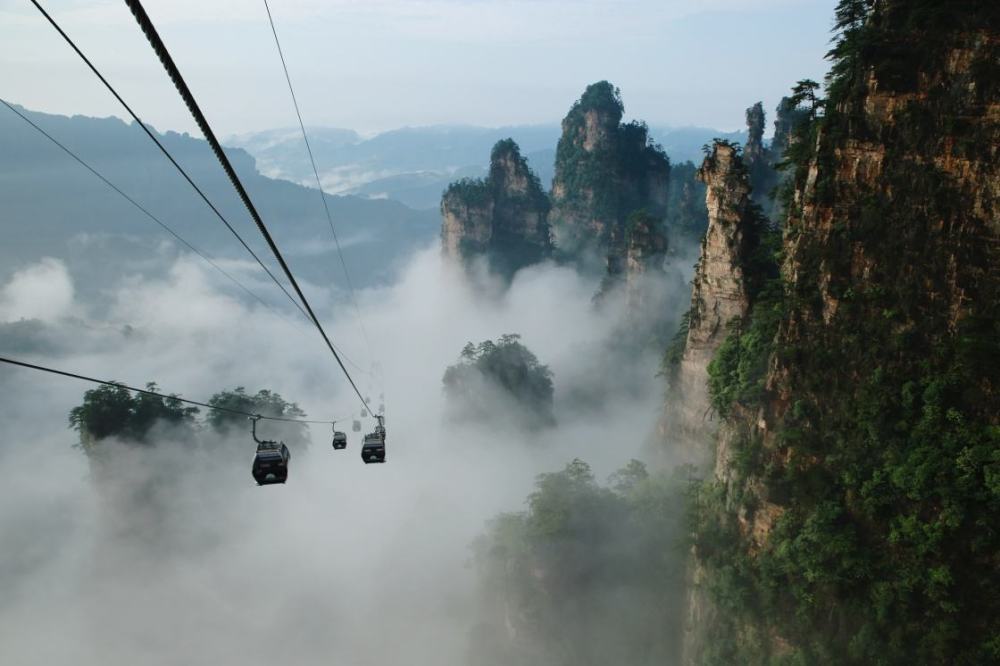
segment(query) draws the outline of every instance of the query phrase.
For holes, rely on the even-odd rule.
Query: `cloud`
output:
[[[66,313],[73,301],[74,287],[66,267],[62,261],[51,258],[44,258],[38,263],[14,273],[10,280],[0,290],[0,322],[16,321],[22,319],[36,319],[48,321]]]
[[[355,432],[346,452],[331,451],[327,427],[313,426],[311,449],[295,452],[288,485],[258,489],[249,477],[252,444],[246,431],[195,450],[165,430],[153,450],[118,449],[109,468],[90,470],[65,424],[66,414],[90,385],[8,368],[0,369],[0,421],[5,425],[0,457],[0,531],[5,537],[0,569],[0,662],[96,665],[202,663],[463,665],[476,594],[467,546],[493,514],[519,508],[539,472],[557,470],[573,457],[585,457],[602,477],[638,454],[658,412],[661,389],[652,356],[639,369],[600,364],[602,350],[616,332],[618,313],[596,311],[590,303],[596,284],[565,268],[542,264],[520,274],[508,291],[479,292],[432,247],[418,254],[395,286],[362,290],[358,295],[372,348],[384,367],[384,383],[357,372],[362,392],[387,395],[388,464],[362,465]],[[68,296],[49,301],[48,325],[73,331],[37,361],[135,384],[156,379],[163,389],[201,400],[226,387],[269,388],[300,404],[312,418],[355,418],[360,408],[314,330],[296,316],[283,316],[220,292],[216,277],[200,263],[183,257],[158,278],[135,275],[114,288],[107,321],[98,321],[90,303]],[[492,339],[512,331],[555,372],[557,429],[534,435],[446,422],[440,378],[466,342]],[[364,368],[369,365],[356,316],[339,293],[309,286],[331,334]],[[612,377],[630,390],[607,398],[603,404],[577,405],[569,384]],[[67,275],[47,263],[24,274]],[[129,335],[110,334],[128,325]]]

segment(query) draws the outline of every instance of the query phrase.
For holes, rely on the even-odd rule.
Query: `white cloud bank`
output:
[[[250,433],[195,455],[166,433],[153,453],[119,452],[109,475],[93,477],[64,420],[89,385],[0,366],[0,479],[0,531],[4,543],[0,566],[0,663],[101,665],[206,663],[448,666],[475,662],[465,653],[475,597],[467,545],[496,512],[519,509],[538,472],[556,470],[576,455],[588,460],[603,477],[638,454],[658,412],[661,389],[651,357],[641,372],[621,371],[617,381],[631,390],[600,404],[577,405],[568,383],[603,382],[617,370],[601,365],[604,344],[614,333],[615,314],[600,315],[590,306],[594,285],[566,269],[543,265],[521,273],[508,293],[488,298],[472,291],[435,248],[419,254],[396,286],[359,293],[366,328],[386,373],[389,463],[367,466],[360,461],[356,433],[345,452],[332,452],[327,429],[314,426],[312,448],[295,456],[287,486],[257,488],[250,479]],[[71,370],[137,384],[156,379],[163,389],[199,399],[238,385],[276,390],[318,419],[357,413],[358,408],[315,332],[306,325],[218,293],[203,266],[183,257],[163,279],[136,278],[118,288],[109,323],[82,327],[56,353],[37,360]],[[555,372],[557,428],[537,436],[449,425],[442,418],[441,375],[465,344],[514,332]],[[74,327],[58,310],[86,317],[88,304],[72,301],[73,288],[64,270],[45,262],[19,274],[3,288],[3,294],[51,293],[43,313],[52,326]],[[363,364],[365,352],[351,308],[321,302],[334,338]],[[358,374],[363,391],[380,390]]]

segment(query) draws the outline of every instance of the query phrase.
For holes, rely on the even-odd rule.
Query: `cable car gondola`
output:
[[[333,433],[332,446],[334,450],[341,450],[347,448],[347,434],[341,431],[336,431],[334,421],[333,428]]]
[[[290,460],[290,451],[284,443],[271,440],[258,440],[256,434],[256,424],[260,417],[251,418],[253,424],[252,429],[252,436],[257,445],[252,467],[252,475],[258,485],[282,484],[286,483],[288,472],[288,464]]]
[[[380,421],[373,432],[365,435],[363,439],[361,454],[362,459],[366,464],[375,463],[385,463],[385,448],[386,432],[382,422],[382,416],[375,416]]]
[[[359,420],[355,419],[352,424],[352,430],[355,432],[360,432],[361,430],[361,423]]]

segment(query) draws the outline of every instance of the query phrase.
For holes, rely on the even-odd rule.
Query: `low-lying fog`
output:
[[[248,432],[236,442],[219,442],[218,453],[191,452],[164,430],[154,452],[123,448],[115,453],[111,477],[97,484],[66,416],[92,385],[6,366],[0,368],[0,664],[150,665],[204,663],[235,664],[448,665],[468,663],[466,650],[475,596],[469,544],[497,512],[521,509],[538,473],[560,469],[575,456],[587,460],[601,480],[641,452],[663,399],[656,352],[626,371],[606,361],[605,345],[619,334],[620,312],[596,312],[591,300],[598,284],[552,264],[522,271],[506,294],[485,299],[432,248],[417,254],[398,285],[358,293],[364,323],[385,377],[388,464],[364,465],[359,458],[359,433],[350,432],[347,451],[332,451],[328,426],[312,426],[312,448],[294,454],[287,486],[256,487],[249,473],[253,446]],[[286,303],[284,315],[245,303],[204,264],[186,256],[175,262],[163,279],[134,275],[111,287],[111,317],[98,319],[75,294],[74,277],[54,259],[26,268],[0,288],[0,323],[35,317],[42,323],[0,327],[0,353],[138,386],[155,379],[163,390],[199,400],[235,386],[276,391],[317,419],[358,415],[359,407],[318,335]],[[521,333],[524,342],[554,373],[558,427],[533,436],[445,423],[441,378],[467,341],[494,339],[505,333]],[[355,363],[369,368],[369,356],[345,294],[308,288],[336,342]],[[358,372],[360,388],[377,402],[381,388]],[[249,266],[226,265],[249,278]]]

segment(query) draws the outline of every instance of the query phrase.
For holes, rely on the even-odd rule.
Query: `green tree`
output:
[[[513,416],[515,422],[530,428],[539,428],[553,425],[555,421],[552,411],[554,389],[551,372],[520,340],[520,335],[506,334],[496,341],[486,340],[476,346],[470,342],[462,350],[458,363],[447,368],[443,377],[444,392],[453,416],[459,420],[481,420],[504,419]]]
[[[652,664],[677,662],[684,561],[683,484],[671,478],[650,474],[642,463],[634,460],[611,477],[611,488],[598,483],[589,464],[576,458],[560,471],[539,476],[524,513],[504,513],[488,523],[486,533],[473,542],[473,550],[483,592],[485,623],[507,631],[483,631],[491,640],[480,645],[489,663],[547,663],[557,666],[587,664]],[[512,630],[518,638],[516,642],[497,640]]]
[[[306,414],[296,403],[287,401],[278,393],[263,388],[251,396],[242,386],[230,391],[224,391],[214,394],[207,403],[213,407],[222,408],[210,411],[207,420],[209,425],[217,432],[226,433],[233,431],[249,431],[247,417],[222,410],[232,410],[274,418],[301,419],[306,418]],[[306,424],[269,421],[258,426],[258,434],[259,438],[279,439],[291,446],[296,445],[303,446],[308,443],[308,429]]]
[[[122,385],[103,385],[85,392],[82,404],[72,409],[69,415],[69,426],[80,433],[80,446],[89,454],[93,453],[101,441],[112,436],[129,443],[148,445],[153,443],[148,436],[153,427],[160,422],[187,429],[185,435],[193,435],[194,417],[199,411],[197,407],[187,407],[174,396],[163,397],[146,394],[134,395]],[[145,389],[156,392],[158,387],[155,383],[148,383]]]

